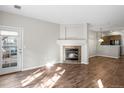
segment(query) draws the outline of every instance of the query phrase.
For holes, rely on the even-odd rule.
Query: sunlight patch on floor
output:
[[[58,71],[62,69],[62,67],[57,67],[56,71]]]
[[[52,88],[54,85],[63,74],[64,74],[65,70],[60,71],[59,73],[55,73],[51,79],[47,80],[47,82],[42,83],[40,86],[43,88]]]
[[[42,72],[37,73],[35,72],[37,74],[34,74],[34,73],[30,75],[25,79],[21,81],[21,83],[23,87],[29,84],[33,81],[44,73],[44,71]]]
[[[100,88],[104,88],[103,84],[100,78],[98,81],[97,79],[98,87]]]
[[[34,72],[32,73],[35,74],[41,71],[41,69],[39,69]]]
[[[48,68],[50,68],[54,66],[54,64],[52,63],[47,63],[46,66]]]

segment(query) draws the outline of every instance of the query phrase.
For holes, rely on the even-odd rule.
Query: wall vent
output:
[[[21,6],[17,5],[14,5],[14,8],[19,9],[21,9]]]

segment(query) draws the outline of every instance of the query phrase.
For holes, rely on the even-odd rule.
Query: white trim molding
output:
[[[26,68],[24,68],[20,71],[25,71],[35,69],[45,66],[46,65],[39,65],[41,66],[37,66]]]

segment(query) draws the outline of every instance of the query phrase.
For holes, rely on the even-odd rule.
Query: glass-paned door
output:
[[[21,35],[19,31],[13,31],[9,30],[11,31],[4,30],[0,30],[0,74],[4,74],[13,72],[18,71],[22,70],[21,69],[21,61],[22,55],[21,40]]]

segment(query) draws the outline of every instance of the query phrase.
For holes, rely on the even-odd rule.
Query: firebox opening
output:
[[[73,61],[81,62],[81,46],[64,46],[64,60],[65,62],[70,61],[74,62]]]

